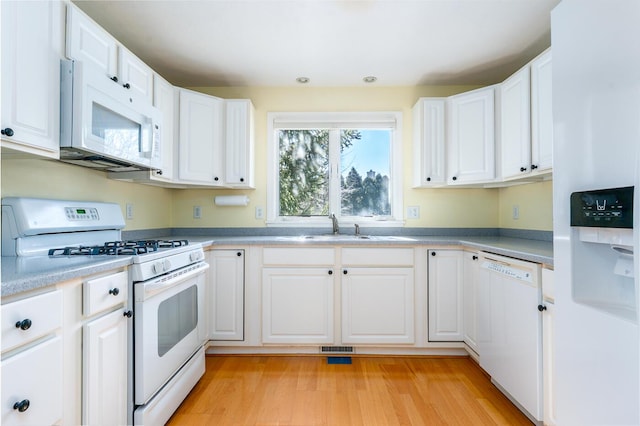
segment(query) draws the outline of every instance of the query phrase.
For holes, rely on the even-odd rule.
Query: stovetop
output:
[[[109,255],[143,255],[149,253],[157,252],[166,249],[170,249],[187,246],[189,244],[187,240],[127,240],[125,241],[110,241],[100,245],[82,246],[84,245],[53,248],[48,251],[48,256]]]

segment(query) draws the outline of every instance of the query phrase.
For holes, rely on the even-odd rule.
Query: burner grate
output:
[[[102,245],[94,246],[75,246],[50,249],[48,252],[49,256],[66,256],[89,255],[139,255],[157,251],[163,248],[171,248],[180,247],[188,245],[188,240],[128,240],[124,241],[110,241],[106,242]]]

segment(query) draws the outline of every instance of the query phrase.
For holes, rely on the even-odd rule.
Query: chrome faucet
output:
[[[332,221],[333,234],[335,235],[339,233],[339,229],[338,220],[333,212],[329,217]]]
[[[359,224],[354,224],[355,228],[355,236],[359,236],[360,234],[360,228]]]

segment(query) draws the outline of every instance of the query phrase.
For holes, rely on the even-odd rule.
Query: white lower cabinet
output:
[[[225,341],[244,341],[244,261],[245,257],[244,250],[225,250],[211,250],[209,256],[210,273],[209,323],[210,339]]]
[[[122,310],[117,310],[86,323],[83,328],[83,423],[89,425],[114,425],[127,423],[127,322]]]
[[[444,250],[429,250],[428,255],[428,325],[429,341],[463,341],[463,252],[459,250]]]
[[[262,342],[267,343],[306,344],[332,344],[334,340],[334,276],[332,268],[264,268],[262,276],[262,295],[263,299],[262,308]]]
[[[411,344],[415,342],[414,323],[414,287],[413,268],[385,268],[349,267],[342,270],[342,342],[350,344]]]
[[[82,424],[103,425],[128,424],[127,407],[128,387],[127,382],[128,366],[127,362],[128,348],[128,320],[131,316],[131,312],[125,310],[128,299],[129,287],[127,271],[119,272],[84,280],[82,284],[84,322],[82,326]]]
[[[463,339],[466,345],[477,354],[479,353],[477,341],[478,331],[478,324],[477,320],[478,314],[478,287],[480,265],[478,253],[465,251],[463,255]]]
[[[2,413],[1,424],[6,426],[13,425],[44,425],[59,424],[62,419],[62,338],[58,336],[18,353],[2,361],[0,372],[2,379]]]

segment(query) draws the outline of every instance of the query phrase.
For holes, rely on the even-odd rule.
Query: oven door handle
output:
[[[144,283],[139,283],[134,285],[135,289],[135,302],[141,302],[170,289],[186,281],[191,278],[205,273],[209,266],[206,262],[199,262],[172,272]]]

